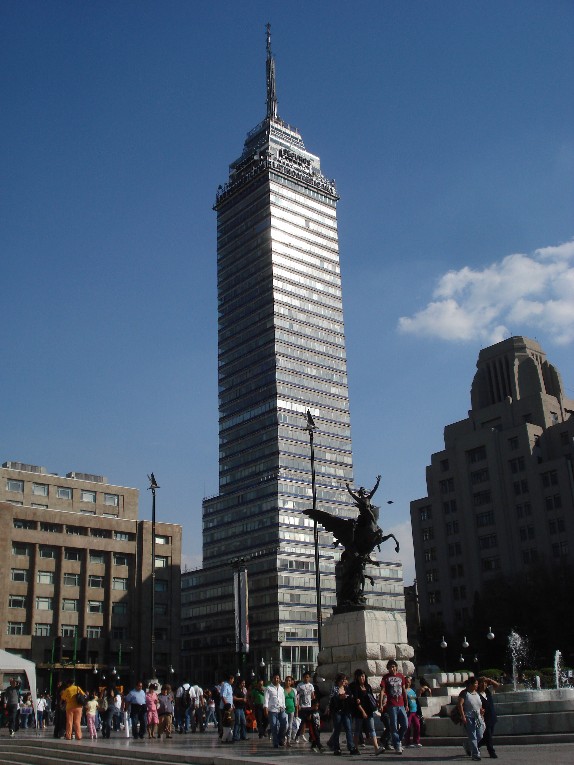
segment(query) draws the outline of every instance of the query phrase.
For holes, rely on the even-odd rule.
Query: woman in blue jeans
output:
[[[329,708],[333,721],[334,728],[333,733],[327,745],[333,749],[334,755],[341,755],[340,740],[341,731],[344,730],[346,738],[347,747],[350,754],[355,755],[359,754],[359,750],[355,747],[352,730],[352,717],[351,706],[352,700],[348,690],[348,679],[343,673],[339,673],[336,677],[331,693],[329,703]]]
[[[357,746],[360,734],[365,730],[368,737],[372,742],[376,755],[381,751],[378,746],[378,742],[375,729],[373,714],[377,707],[377,703],[374,697],[373,690],[366,680],[366,673],[361,669],[356,669],[354,675],[354,681],[349,684],[348,690],[352,700],[350,704],[355,725],[355,747]]]

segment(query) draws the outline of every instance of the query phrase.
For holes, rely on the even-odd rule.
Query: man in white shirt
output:
[[[296,689],[299,711],[299,716],[301,720],[300,728],[297,735],[296,741],[301,737],[305,741],[304,734],[305,725],[307,726],[312,747],[320,747],[316,727],[314,721],[312,709],[312,705],[316,697],[314,685],[311,682],[311,676],[307,671],[303,676],[303,680],[298,684]]]
[[[281,681],[279,674],[274,674],[271,685],[266,687],[264,701],[264,714],[268,717],[270,730],[272,734],[273,747],[277,748],[285,746],[285,737],[287,726],[287,716],[285,710],[285,696]]]

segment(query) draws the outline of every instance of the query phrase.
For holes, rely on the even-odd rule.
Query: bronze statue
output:
[[[336,568],[337,590],[337,611],[341,611],[365,607],[366,601],[364,594],[365,580],[369,579],[373,586],[374,580],[365,574],[366,564],[380,565],[370,557],[376,546],[380,550],[380,545],[391,537],[396,543],[395,551],[399,553],[399,543],[393,534],[383,535],[382,529],[378,526],[379,508],[371,504],[371,499],[377,490],[381,479],[379,474],[372,490],[368,491],[362,486],[355,493],[346,482],[346,487],[360,513],[357,518],[341,518],[324,511],[310,509],[302,511],[335,536],[335,546],[341,544],[345,549]]]

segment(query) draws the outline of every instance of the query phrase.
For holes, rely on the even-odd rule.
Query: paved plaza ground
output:
[[[30,765],[39,761],[38,757],[48,757],[54,764],[73,763],[88,765],[95,762],[108,765],[108,753],[110,765],[146,763],[214,765],[238,765],[251,762],[263,765],[272,765],[281,760],[289,760],[290,765],[299,765],[320,759],[333,765],[343,759],[354,762],[381,761],[444,763],[471,763],[462,748],[462,738],[455,744],[447,745],[425,739],[421,749],[405,749],[402,756],[390,751],[375,757],[370,747],[362,748],[360,755],[351,758],[345,750],[342,757],[335,757],[331,752],[317,753],[310,752],[309,744],[300,744],[287,749],[274,749],[268,739],[259,739],[256,735],[243,742],[221,745],[215,731],[199,734],[175,735],[171,740],[159,742],[147,739],[135,741],[119,735],[109,740],[98,739],[95,743],[85,738],[80,742],[53,739],[51,729],[37,735],[35,731],[20,732],[11,740],[4,728],[0,733],[0,765]],[[574,765],[574,743],[552,743],[541,738],[539,743],[522,744],[514,743],[499,743],[496,748],[502,765]],[[484,762],[491,762],[485,751]]]

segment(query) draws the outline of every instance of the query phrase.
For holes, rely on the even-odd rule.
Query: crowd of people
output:
[[[53,694],[40,694],[35,715],[30,696],[21,694],[16,679],[3,692],[3,714],[7,719],[11,737],[20,728],[27,728],[30,717],[35,727],[44,728],[48,722],[54,723],[53,737],[82,740],[84,725],[91,740],[110,738],[113,732],[136,739],[170,739],[174,733],[205,732],[211,724],[217,731],[222,744],[246,740],[249,731],[270,739],[274,748],[308,744],[313,751],[329,749],[336,755],[342,755],[341,736],[350,755],[359,755],[361,746],[372,745],[375,756],[389,750],[401,755],[404,747],[421,747],[421,734],[424,724],[419,697],[431,695],[431,689],[422,678],[416,690],[411,679],[399,672],[396,660],[390,660],[379,687],[373,688],[359,667],[351,680],[343,673],[337,675],[329,694],[322,694],[307,672],[298,682],[290,675],[283,680],[276,673],[268,684],[261,678],[248,684],[243,678],[230,675],[208,690],[186,682],[176,687],[151,683],[145,688],[141,680],[125,695],[113,687],[87,693],[73,681],[58,684]],[[491,758],[497,758],[492,741],[496,719],[492,692],[499,684],[487,678],[470,678],[458,697],[457,714],[466,731],[465,752],[474,760],[480,759],[480,747],[484,744]],[[321,741],[321,727],[326,718],[331,734],[324,745]]]

